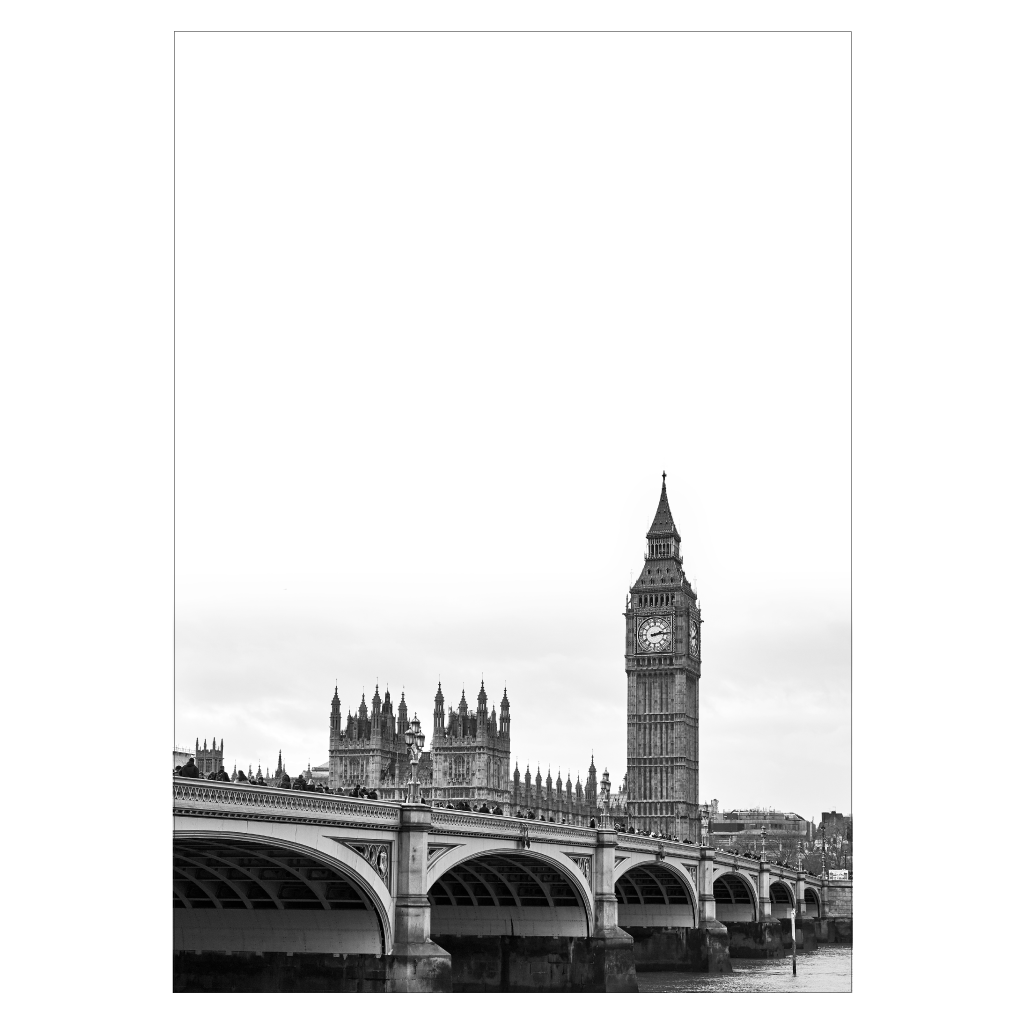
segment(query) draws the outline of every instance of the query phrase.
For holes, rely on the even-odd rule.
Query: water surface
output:
[[[639,992],[852,992],[852,945],[822,944],[816,951],[797,953],[797,976],[793,978],[791,958],[771,960],[731,959],[733,973],[728,975],[673,972],[637,972]]]

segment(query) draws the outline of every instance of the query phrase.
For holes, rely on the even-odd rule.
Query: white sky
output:
[[[625,772],[624,596],[639,568],[664,469],[688,575],[699,593],[705,620],[701,698],[701,797],[732,806],[769,805],[809,816],[850,808],[850,44],[848,35],[178,35],[176,40],[176,743],[224,735],[228,767],[285,760],[291,769],[327,760],[329,702],[337,678],[343,711],[379,680],[428,724],[439,676],[447,703],[474,702],[482,671],[493,702],[507,684],[518,765],[585,772],[591,752],[617,783]]]

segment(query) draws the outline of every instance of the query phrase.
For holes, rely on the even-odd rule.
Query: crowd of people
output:
[[[379,792],[357,785],[351,789],[341,788],[332,789],[319,782],[309,781],[301,774],[291,777],[285,771],[272,788],[280,788],[373,800],[380,800]],[[194,758],[190,757],[185,765],[175,767],[173,771],[175,776],[187,778],[204,778],[211,781],[232,782],[267,787],[268,783],[259,769],[254,773],[250,767],[248,776],[243,769],[237,769],[230,777],[223,768],[203,776],[195,764]]]

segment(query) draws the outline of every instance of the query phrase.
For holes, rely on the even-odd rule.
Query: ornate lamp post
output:
[[[606,768],[600,781],[601,817],[601,826],[605,828],[610,827],[609,805],[610,803],[610,779],[608,770]]]
[[[766,860],[766,841],[767,829],[763,824],[760,830],[762,844],[761,855],[761,859],[762,861]]]
[[[418,767],[425,738],[421,731],[419,719],[415,714],[405,734],[405,741],[408,749],[411,771],[408,799],[410,803],[420,803],[418,775]]]
[[[706,802],[702,807],[700,820],[701,830],[700,843],[701,847],[707,847],[710,845],[709,838],[709,823],[710,819],[709,812],[709,807]]]

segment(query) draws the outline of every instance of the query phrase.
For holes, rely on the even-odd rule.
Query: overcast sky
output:
[[[336,679],[344,713],[380,682],[429,724],[438,678],[448,704],[475,697],[482,675],[492,702],[508,687],[514,761],[584,775],[592,753],[618,784],[625,770],[624,602],[639,569],[664,470],[687,571],[704,611],[699,795],[728,807],[769,806],[810,816],[850,808],[850,430],[849,36],[839,33],[779,35],[178,35],[176,45],[176,744],[224,736],[227,767],[274,763],[280,748],[290,770],[327,760],[329,705]]]

